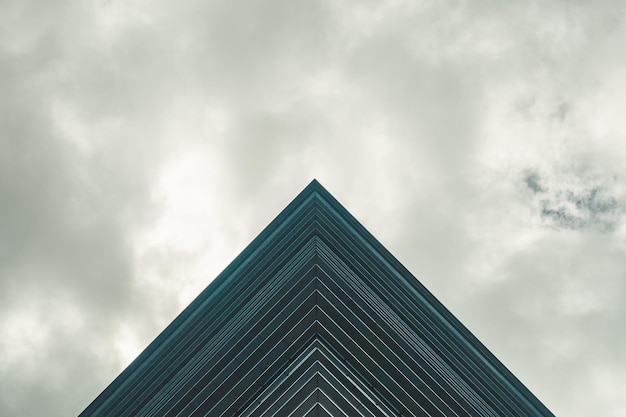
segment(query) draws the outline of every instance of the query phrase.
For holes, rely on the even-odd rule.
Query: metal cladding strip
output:
[[[313,401],[322,404],[329,410],[333,410],[332,414],[335,415],[334,410],[341,410],[343,415],[371,417],[378,416],[386,416],[377,408],[368,407],[353,396],[353,392],[346,389],[336,377],[337,369],[331,370],[327,369],[320,360],[297,370],[300,376],[295,382],[287,387],[277,400],[268,405],[261,404],[252,415],[245,412],[227,415],[256,416],[276,415],[280,416],[289,415],[304,415],[300,413],[289,411],[294,408],[301,409],[306,402],[312,399],[311,394],[315,392],[319,395]]]
[[[185,352],[193,351],[188,344],[200,341],[205,342],[203,338],[198,335],[198,331],[208,332],[210,330],[220,330],[228,329],[220,318],[225,314],[232,315],[238,312],[236,308],[241,306],[236,297],[240,294],[239,298],[245,297],[249,297],[257,291],[257,287],[250,290],[250,287],[241,289],[237,292],[233,290],[232,298],[226,296],[215,301],[221,303],[213,308],[205,309],[203,315],[196,314],[194,320],[189,320],[180,326],[185,326],[187,334],[171,341],[168,345],[168,349],[159,351],[159,355],[153,354],[154,365],[148,369],[152,374],[141,374],[141,369],[135,371],[136,375],[129,375],[140,381],[130,388],[136,391],[143,390],[153,381],[157,383],[163,380],[163,369],[170,365],[167,361],[169,357],[173,360],[179,360],[183,357]],[[142,402],[135,397],[130,396],[132,391],[123,393],[125,394],[117,400],[123,399],[124,401],[109,402],[110,407],[103,407],[98,411],[106,415],[134,415],[130,413],[134,407],[129,407],[128,403],[135,405]],[[300,239],[308,237],[309,241],[314,229],[314,225],[311,220],[310,211],[307,216],[303,216],[309,221],[302,222],[304,227],[297,227],[303,230],[298,235]],[[241,285],[244,281],[251,281],[251,284],[258,284],[260,280],[259,275],[251,274],[243,275],[241,281],[232,281],[233,283]],[[289,254],[289,249],[280,245],[271,247],[273,252],[282,248],[285,253]],[[274,276],[273,274],[267,274],[265,281],[271,281]],[[224,304],[226,305],[227,310],[217,308]],[[291,256],[287,258],[288,263],[294,260]],[[265,256],[261,258],[267,262],[269,257]],[[274,264],[279,261],[285,262],[284,258],[281,260],[274,260]],[[253,262],[248,262],[248,265],[253,265]],[[176,319],[173,324],[168,327],[169,328],[176,323]],[[170,369],[177,369],[175,365]],[[118,379],[124,376],[125,371]],[[296,220],[304,220],[301,218],[296,218]],[[289,246],[294,246],[293,241]],[[141,360],[141,356],[136,360]],[[216,317],[216,314],[222,315]],[[157,375],[157,378],[151,375]],[[258,268],[255,272],[259,272]],[[209,330],[206,329],[207,325]]]
[[[223,293],[230,294],[229,288],[240,276],[242,270],[249,268],[251,263],[260,261],[265,262],[263,252],[273,248],[278,234],[289,234],[294,219],[306,221],[306,216],[301,215],[303,211],[312,207],[311,203],[316,197],[315,191],[320,185],[313,181],[282,211],[206,289],[136,358],[83,412],[80,416],[114,415],[106,410],[106,406],[112,403],[116,403],[126,395],[125,391],[129,385],[136,384],[142,385],[146,382],[141,373],[148,365],[153,366],[164,347],[180,341],[188,331],[189,321],[200,315],[209,315],[217,303],[230,297],[222,297]]]
[[[314,348],[316,357],[309,358],[288,373],[281,376],[276,385],[271,387],[269,393],[260,400],[255,400],[253,406],[240,415],[260,415],[267,409],[285,401],[289,392],[293,392],[297,384],[290,382],[297,373],[303,376],[304,372],[300,369],[309,367],[314,371],[319,373],[332,383],[333,390],[340,391],[345,398],[341,401],[346,401],[356,408],[369,415],[385,416],[392,415],[376,397],[365,394],[364,386],[362,382],[349,379],[345,368],[328,357],[327,350]]]
[[[178,380],[172,383],[166,398],[162,398],[158,408],[154,408],[147,411],[163,414],[168,407],[167,403],[173,401],[177,395],[181,396],[194,385],[198,385],[198,379],[213,375],[217,377],[220,371],[228,366],[232,366],[241,362],[261,345],[268,335],[283,327],[288,326],[302,315],[300,306],[311,298],[312,284],[303,279],[299,284],[277,301],[268,314],[261,316],[259,322],[244,333],[239,334],[240,338],[232,340],[230,344],[226,344],[219,350],[207,353],[206,359],[200,354],[201,361],[189,371],[182,369]],[[307,278],[309,272],[302,275]],[[309,304],[315,304],[311,300]]]
[[[322,282],[333,288],[331,292],[338,296],[338,301],[332,304],[357,315],[356,319],[351,320],[366,332],[374,332],[372,339],[376,338],[380,339],[380,344],[397,356],[411,369],[408,373],[415,372],[431,380],[430,387],[436,390],[440,396],[449,395],[453,398],[447,399],[447,404],[452,405],[456,404],[460,407],[456,410],[461,413],[479,413],[483,415],[495,415],[492,411],[475,404],[466,402],[463,389],[457,389],[460,377],[447,367],[444,361],[439,357],[424,343],[416,345],[408,343],[405,337],[398,337],[398,329],[388,324],[388,318],[384,316],[385,311],[378,306],[376,300],[368,300],[349,287],[350,284],[337,284],[341,279],[341,274],[337,273],[329,268],[322,268],[328,275]],[[445,387],[445,392],[440,391]]]
[[[427,396],[440,404],[439,409],[450,409],[445,415],[462,415],[477,411],[453,390],[448,387],[435,368],[439,364],[435,362],[431,364],[424,360],[425,355],[421,352],[415,352],[407,353],[396,340],[398,338],[396,333],[390,334],[385,331],[383,320],[364,303],[360,305],[352,300],[340,287],[341,283],[334,282],[330,275],[320,281],[328,287],[320,293],[327,295],[324,303],[320,303],[320,308],[325,309],[325,303],[330,308],[336,309],[336,313],[328,315],[343,320],[342,328],[359,338],[363,338],[372,345],[372,354],[382,358],[378,361],[387,360],[401,373],[402,378],[406,377],[411,383],[404,384],[408,389],[418,389],[418,385],[424,387]]]
[[[397,301],[383,300],[379,298],[372,298],[371,296],[374,292],[367,289],[364,292],[358,288],[360,284],[362,288],[362,283],[356,282],[360,280],[354,277],[350,269],[344,266],[337,266],[336,262],[340,262],[334,254],[327,250],[322,249],[324,245],[320,243],[320,255],[329,262],[336,265],[333,269],[340,275],[346,276],[349,281],[351,279],[357,283],[353,287],[349,287],[350,297],[356,299],[363,298],[359,304],[362,306],[369,306],[378,309],[380,319],[385,320],[392,310],[388,304],[394,305],[399,303]],[[439,363],[431,363],[435,368],[439,368],[438,373],[443,372],[440,368],[448,366],[438,358]],[[489,411],[479,404],[475,404],[476,407],[481,408],[484,415],[491,415]],[[399,337],[394,337],[398,343],[406,342],[406,335]],[[429,349],[431,352],[426,352],[426,356],[433,356],[432,349]],[[395,334],[398,330],[389,330]],[[425,355],[422,351],[421,356]]]
[[[398,274],[383,265],[371,275],[376,282],[369,290],[381,288],[385,286],[400,286],[406,295],[405,299],[414,305],[407,310],[408,316],[415,315],[415,311],[422,311],[422,315],[433,322],[434,333],[440,337],[447,335],[452,340],[456,346],[466,352],[472,360],[471,367],[484,368],[489,380],[486,386],[508,394],[501,402],[512,408],[507,415],[527,415],[534,412],[540,415],[553,415],[538,400],[530,401],[521,394],[525,392],[532,396],[528,390],[490,353],[474,337],[471,341],[461,337],[456,325],[462,326],[455,318],[453,323],[446,317],[451,314],[438,302],[430,304],[425,297],[415,299],[411,292],[406,292],[408,287],[398,280]],[[357,252],[354,256],[360,263],[356,268],[360,274],[377,266],[377,257],[371,258],[376,254],[366,248],[362,250],[362,238],[350,235],[351,239],[339,244],[339,248],[333,247],[332,252],[341,256],[345,260],[350,259],[350,252]],[[317,217],[319,221],[318,229],[323,229],[325,221],[319,219],[328,218],[324,210],[319,211]],[[332,237],[333,230],[319,232],[319,237],[326,242]],[[388,308],[395,309],[395,303],[387,301]],[[345,228],[338,227],[339,232],[345,232]],[[413,281],[418,282],[414,277],[409,276]],[[434,308],[437,314],[431,314]],[[464,327],[464,333],[470,333]],[[381,280],[382,275],[387,279]],[[480,345],[475,347],[474,342]],[[334,216],[329,222],[335,220]]]
[[[287,387],[277,401],[270,404],[262,404],[256,409],[256,413],[249,415],[252,416],[271,415],[276,413],[280,415],[290,414],[287,409],[299,407],[303,397],[307,397],[314,391],[320,389],[325,392],[328,398],[333,399],[333,403],[341,409],[346,410],[348,415],[353,415],[358,412],[359,415],[363,415],[367,417],[374,417],[375,415],[370,412],[359,404],[350,392],[336,388],[337,381],[332,373],[322,367],[320,362],[315,361],[304,369],[298,368],[300,376],[294,383]],[[241,414],[235,410],[226,415],[247,415],[249,414]],[[332,382],[322,385],[323,381],[332,380]],[[212,413],[208,415],[218,415]]]
[[[216,402],[207,397],[204,404],[199,408],[208,415],[217,416],[222,414],[224,407],[238,400],[248,387],[259,386],[265,386],[267,383],[272,381],[272,379],[267,379],[256,371],[253,369],[249,372],[250,378],[247,380],[243,379],[237,382],[233,385],[226,383],[224,385],[231,388],[223,394],[225,395],[219,397]],[[317,320],[323,322],[328,321],[327,314],[320,310],[317,315]],[[289,360],[288,356],[282,355],[276,360],[283,362],[287,367],[289,364]],[[272,352],[268,352],[267,356],[270,357]],[[200,415],[206,415],[201,413]]]
[[[334,417],[326,410],[322,404],[317,404],[316,406],[307,413],[305,417]],[[338,413],[336,417],[341,417]],[[293,416],[289,416],[287,417],[291,417]]]
[[[407,350],[412,350],[411,354],[429,361],[430,365],[434,367],[440,376],[448,379],[451,384],[459,386],[459,391],[465,395],[471,395],[471,390],[451,367],[441,358],[446,356],[438,355],[433,348],[438,343],[424,334],[416,333],[393,314],[390,304],[396,306],[400,304],[400,300],[390,301],[375,297],[375,291],[367,288],[363,289],[363,284],[360,279],[355,277],[347,266],[336,264],[341,261],[330,251],[324,249],[323,243],[319,243],[320,256],[324,261],[329,263],[330,267],[323,269],[328,273],[335,273],[351,283],[344,285],[348,292],[347,301],[357,308],[365,308],[376,309],[374,316],[378,319],[377,324],[381,326],[389,325],[389,334],[394,335],[393,342],[400,344],[413,344],[413,349],[406,347]],[[482,415],[494,415],[493,410],[477,398],[472,398],[475,407],[479,408]],[[400,333],[400,338],[395,334]],[[428,344],[422,338],[426,338]],[[403,352],[399,349],[398,353]]]
[[[305,414],[304,413],[304,417],[340,417],[344,414],[335,413],[337,414],[330,414],[328,410],[326,410],[322,404],[318,403]],[[295,417],[292,415],[288,416],[286,417]],[[300,417],[303,415],[299,415],[296,417]]]
[[[269,373],[283,366],[282,354],[291,355],[296,353],[301,344],[310,340],[309,333],[314,335],[315,329],[314,323],[317,315],[318,308],[315,304],[314,297],[309,297],[301,309],[296,310],[293,315],[294,321],[304,313],[304,317],[294,324],[289,323],[285,326],[281,325],[277,330],[275,339],[267,339],[253,354],[248,357],[237,367],[231,366],[218,371],[217,375],[207,374],[194,381],[194,386],[179,399],[174,407],[163,415],[169,416],[180,415],[193,415],[197,409],[210,409],[227,391],[231,385],[243,380],[252,382],[259,377],[259,373]],[[224,379],[217,379],[218,376]]]
[[[320,416],[478,416],[493,417],[554,416],[433,296],[389,252],[316,181],[311,182],[207,288],[84,411],[81,416],[141,417]]]
[[[329,389],[329,384],[320,373],[316,373],[311,379],[310,382],[292,397],[291,401],[286,403],[274,413],[264,413],[264,415],[282,416],[287,415],[292,415],[301,416],[313,406],[317,404],[323,404],[333,414],[338,413],[339,415],[371,417],[371,414],[358,409],[354,407],[346,401],[344,394],[339,392],[331,387]],[[298,407],[293,407],[296,403]],[[312,392],[309,391],[313,388]]]
[[[396,318],[389,309],[381,308],[379,301],[371,298],[367,292],[360,292],[357,288],[351,292],[351,297],[357,300],[361,299],[359,305],[364,306],[369,306],[378,312],[380,319],[379,325],[383,326],[386,324],[392,328],[403,337],[396,337],[394,341],[398,343],[404,343],[408,345],[406,349],[410,351],[410,345],[414,350],[415,354],[425,360],[439,372],[444,372],[443,377],[449,376],[448,381],[457,386],[463,386],[464,382],[458,375],[446,362],[451,355],[439,355],[433,347],[436,342],[426,334],[414,332],[410,329],[403,328],[404,323]],[[494,413],[487,410],[477,402],[476,406],[482,409],[481,415],[489,415]],[[464,387],[458,392],[470,393],[469,387]],[[395,333],[391,329],[389,333]],[[446,360],[441,359],[446,356]]]
[[[294,404],[289,404],[285,407],[274,412],[263,413],[263,416],[274,417],[292,416],[299,417],[308,414],[309,411],[318,405],[324,406],[332,416],[365,417],[359,413],[351,409],[345,410],[341,408],[330,398],[322,391],[318,387],[308,394],[308,388],[299,393],[298,397],[294,398]],[[319,383],[317,377],[311,381],[311,386]],[[308,397],[304,398],[307,393]],[[299,400],[299,404],[295,402]],[[295,407],[292,405],[298,405]]]
[[[325,331],[325,339],[332,346],[361,374],[368,383],[380,392],[385,392],[384,397],[393,404],[395,408],[408,412],[422,408],[427,415],[438,416],[445,416],[442,407],[447,408],[439,399],[429,395],[429,390],[423,381],[412,381],[397,368],[396,364],[385,358],[363,337],[350,329],[344,329],[345,320],[341,320],[336,316],[325,314],[321,324]],[[449,415],[457,415],[453,413]]]
[[[318,210],[317,217],[325,215],[338,225],[337,229],[342,233],[351,237],[347,240],[354,245],[357,241],[364,248],[362,253],[369,262],[380,264],[383,270],[400,280],[405,291],[409,291],[415,301],[428,308],[431,316],[440,320],[441,331],[450,330],[453,336],[464,342],[477,360],[483,362],[494,376],[500,379],[503,384],[507,386],[507,391],[516,393],[510,398],[525,404],[526,412],[549,416],[553,415],[484,345],[474,337],[468,329],[464,326],[390,253],[333,197],[320,185],[316,191],[320,197],[318,206],[327,208]]]
[[[316,338],[304,352],[290,364],[284,372],[272,381],[263,392],[250,398],[251,402],[246,409],[236,415],[248,417],[258,416],[275,404],[283,401],[286,393],[292,391],[294,386],[304,377],[307,371],[317,364],[317,370],[325,375],[328,380],[332,378],[336,381],[332,384],[337,390],[344,393],[356,407],[360,407],[370,411],[374,415],[382,417],[396,415],[393,411],[386,407],[383,401],[379,398],[353,373],[328,349],[320,338]]]
[[[323,291],[324,296],[320,300],[320,307],[332,320],[336,325],[340,329],[376,363],[380,365],[387,375],[397,382],[402,392],[411,398],[419,401],[421,405],[431,413],[445,415],[459,415],[457,407],[453,407],[452,403],[447,403],[439,396],[444,392],[440,389],[435,391],[420,374],[419,369],[414,370],[409,367],[398,358],[396,354],[391,351],[372,330],[364,326],[362,321],[353,312],[341,307],[341,302],[336,299],[330,291]],[[436,382],[431,379],[431,383]]]
[[[216,335],[212,338],[208,338],[203,334],[198,334],[195,339],[189,341],[195,346],[198,340],[205,342],[203,347],[202,343],[193,349],[193,354],[187,354],[176,357],[176,361],[173,365],[176,372],[167,383],[163,384],[158,392],[160,397],[164,393],[174,389],[183,381],[198,372],[198,368],[211,361],[215,362],[212,358],[216,355],[221,356],[222,349],[229,348],[235,344],[244,342],[252,336],[247,333],[242,335],[242,332],[249,332],[248,327],[243,327],[239,324],[223,328],[229,330]],[[273,294],[267,298],[273,303],[266,306],[265,312],[268,314],[258,314],[255,326],[262,326],[275,316],[270,313],[276,313],[276,309],[284,305],[288,300],[284,297],[280,298],[277,294]],[[298,271],[305,271],[313,265],[309,254],[308,266],[298,263],[298,268],[306,267]],[[302,278],[299,285],[305,285],[304,280],[307,273],[304,272],[299,274]],[[134,413],[133,411],[132,415],[143,415],[143,413]],[[294,287],[290,289],[294,291],[298,289]],[[250,321],[251,317],[246,320]],[[302,261],[306,262],[306,258]]]
[[[302,258],[292,266],[296,269],[287,268],[292,275],[287,278],[292,280],[292,285],[288,287],[284,285],[265,299],[267,305],[262,308],[255,307],[256,316],[248,318],[248,323],[245,327],[239,326],[235,332],[231,327],[224,327],[230,331],[219,340],[219,344],[215,346],[212,339],[193,357],[193,361],[180,367],[177,377],[168,383],[160,393],[170,392],[169,396],[173,395],[171,391],[181,391],[181,385],[199,373],[206,373],[217,367],[232,355],[242,350],[253,338],[258,337],[266,326],[275,329],[287,313],[283,310],[288,303],[293,303],[301,297],[306,297],[310,294],[302,290],[310,281],[311,268],[315,267],[311,250],[303,251]],[[160,409],[150,410],[162,412]],[[145,412],[137,415],[144,415]]]
[[[502,381],[494,377],[493,373],[488,370],[483,374],[488,376],[487,381],[482,384],[482,388],[476,391],[491,391],[493,395],[487,396],[489,402],[504,415],[527,415],[528,406],[520,405],[517,396],[504,395],[502,398],[499,393],[510,392],[507,388],[501,389]],[[437,324],[437,317],[432,317],[428,314],[428,310],[424,310],[416,306],[412,309],[409,308],[407,316],[415,316],[415,312],[423,312],[415,317],[419,321],[423,316],[428,321],[433,321],[433,337],[429,338],[431,346],[437,347],[439,345],[432,341],[445,336],[446,332],[441,330],[441,324]],[[466,353],[468,350],[466,345],[457,341],[452,334],[452,351],[442,355],[448,359],[452,359],[458,357],[467,357]],[[393,276],[386,276],[381,272],[373,275],[378,281],[371,287],[365,291],[366,296],[377,292],[371,288],[378,289],[388,285],[394,281]],[[483,362],[479,361],[471,363],[463,374],[468,382],[472,383],[477,370],[477,375],[481,374],[481,368],[485,367]],[[388,306],[384,309],[388,311],[394,310],[393,307],[402,305],[402,298],[393,301],[389,300],[381,304]],[[477,357],[470,352],[469,356],[474,362]],[[333,250],[333,253],[339,253],[342,251]],[[384,280],[379,279],[382,276]]]
[[[193,359],[197,358],[201,359],[212,356],[207,353],[207,349],[218,349],[219,346],[215,347],[214,343],[223,344],[223,336],[216,334],[211,338],[207,338],[205,334],[200,333],[195,335],[188,341],[194,346],[193,350],[190,346],[180,354],[172,357],[174,362],[168,367],[178,371],[178,373],[185,372],[189,370],[188,368],[195,363]],[[311,251],[310,248],[301,256],[305,257],[296,262],[296,266],[300,265],[308,259],[311,268]],[[222,333],[227,330],[231,332],[241,327],[232,324],[229,326],[225,326],[220,329]],[[138,415],[128,407],[125,410],[125,414]],[[168,365],[166,361],[162,359],[159,363],[159,368]],[[158,380],[153,380],[148,380],[152,385],[157,384]],[[132,404],[140,403],[139,399],[135,399]],[[197,345],[199,340],[206,345]],[[188,358],[190,351],[195,356]],[[163,377],[162,373],[157,373],[157,377]],[[269,297],[266,298],[273,300]]]

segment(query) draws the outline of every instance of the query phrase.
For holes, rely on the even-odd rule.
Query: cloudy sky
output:
[[[312,178],[317,178],[513,372],[558,416],[626,416],[626,122],[626,4],[622,1],[454,1],[128,0],[56,1],[0,0],[0,416],[76,416],[271,220]]]

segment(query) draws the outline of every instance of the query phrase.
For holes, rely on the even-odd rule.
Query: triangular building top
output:
[[[81,417],[94,416],[295,416],[554,416],[550,411],[479,342],[417,279],[410,274],[353,216],[314,179],[209,286],[82,412]]]

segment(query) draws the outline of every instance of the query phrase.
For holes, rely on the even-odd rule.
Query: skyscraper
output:
[[[410,274],[389,252],[316,181],[311,182],[233,262],[88,406],[81,416],[471,416],[554,416],[550,411],[471,334],[418,280]]]

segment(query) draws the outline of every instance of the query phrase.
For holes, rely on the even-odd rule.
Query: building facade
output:
[[[295,416],[554,416],[549,410],[474,337],[440,302],[316,181],[307,186],[235,260],[86,408],[80,417],[95,416]]]

